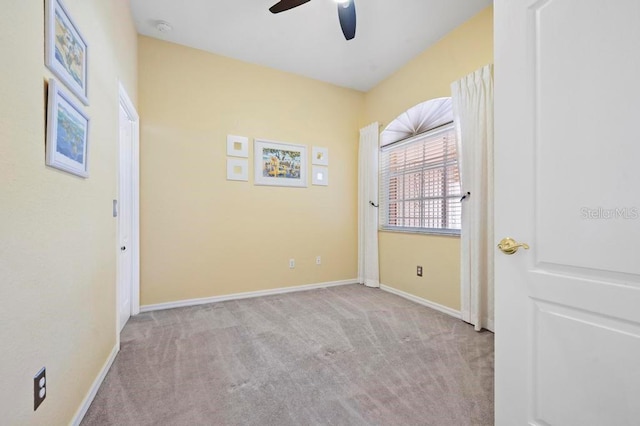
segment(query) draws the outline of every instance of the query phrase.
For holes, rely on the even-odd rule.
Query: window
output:
[[[401,141],[393,143],[381,148],[380,163],[381,184],[380,189],[380,221],[382,229],[425,232],[458,234],[461,227],[461,192],[455,131],[453,124],[449,123],[435,129]]]

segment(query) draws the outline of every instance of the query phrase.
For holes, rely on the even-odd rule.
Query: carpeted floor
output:
[[[493,334],[489,332],[476,333],[467,323],[385,292],[356,284],[317,290],[146,313],[130,319],[121,336],[121,350],[81,425],[297,425],[432,425],[455,426],[493,424]]]

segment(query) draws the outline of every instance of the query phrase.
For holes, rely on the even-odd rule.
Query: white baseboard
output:
[[[494,321],[493,319],[489,319],[485,316],[482,320],[482,324],[486,325],[482,328],[495,333],[494,325]],[[465,312],[461,311],[462,316],[462,320],[470,324],[471,325],[473,325],[470,312]]]
[[[79,426],[96,395],[106,375],[114,361],[119,351],[119,344],[116,344],[113,348],[109,356],[103,366],[99,374],[94,381],[89,391],[85,397],[80,407],[74,416],[70,424],[73,426]]]
[[[183,300],[149,305],[144,305],[140,307],[140,312],[146,312],[190,306],[234,300],[258,297],[262,296],[273,295],[331,287],[358,283],[357,279],[344,280],[296,286],[249,292],[237,293],[233,294],[203,298]]]
[[[461,315],[460,311],[453,309],[417,296],[411,294],[388,286],[381,283],[380,289],[399,296],[425,306],[449,315],[457,319],[461,319]]]
[[[486,329],[494,333],[495,333],[494,322],[494,320],[491,320],[487,319],[485,323],[486,325]]]

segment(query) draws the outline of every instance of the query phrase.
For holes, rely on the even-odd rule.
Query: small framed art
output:
[[[227,158],[227,180],[240,181],[248,181],[248,159],[232,158]]]
[[[78,98],[84,105],[89,105],[87,88],[88,70],[88,46],[61,0],[46,0],[45,43],[45,64]]]
[[[320,166],[312,166],[312,185],[328,186],[328,167]]]
[[[227,135],[227,155],[229,156],[247,158],[249,153],[248,148],[248,139],[247,137],[232,135]]]
[[[83,177],[88,177],[88,157],[89,151],[88,147],[89,119],[73,100],[69,94],[65,93],[52,77],[49,81],[48,96],[46,149],[46,165]]]
[[[256,139],[254,144],[255,168],[255,185],[265,185],[299,187],[307,187],[307,150],[306,146],[293,144],[276,142]]]
[[[326,166],[329,165],[329,161],[328,148],[321,147],[317,147],[313,146],[312,149],[312,164],[317,165],[322,165]]]

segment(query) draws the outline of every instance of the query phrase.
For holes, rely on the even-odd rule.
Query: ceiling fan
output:
[[[339,21],[346,40],[350,40],[355,37],[356,27],[356,13],[354,0],[335,0],[337,4]],[[281,0],[269,9],[272,13],[276,14],[281,12],[286,11],[304,4],[311,0]]]

